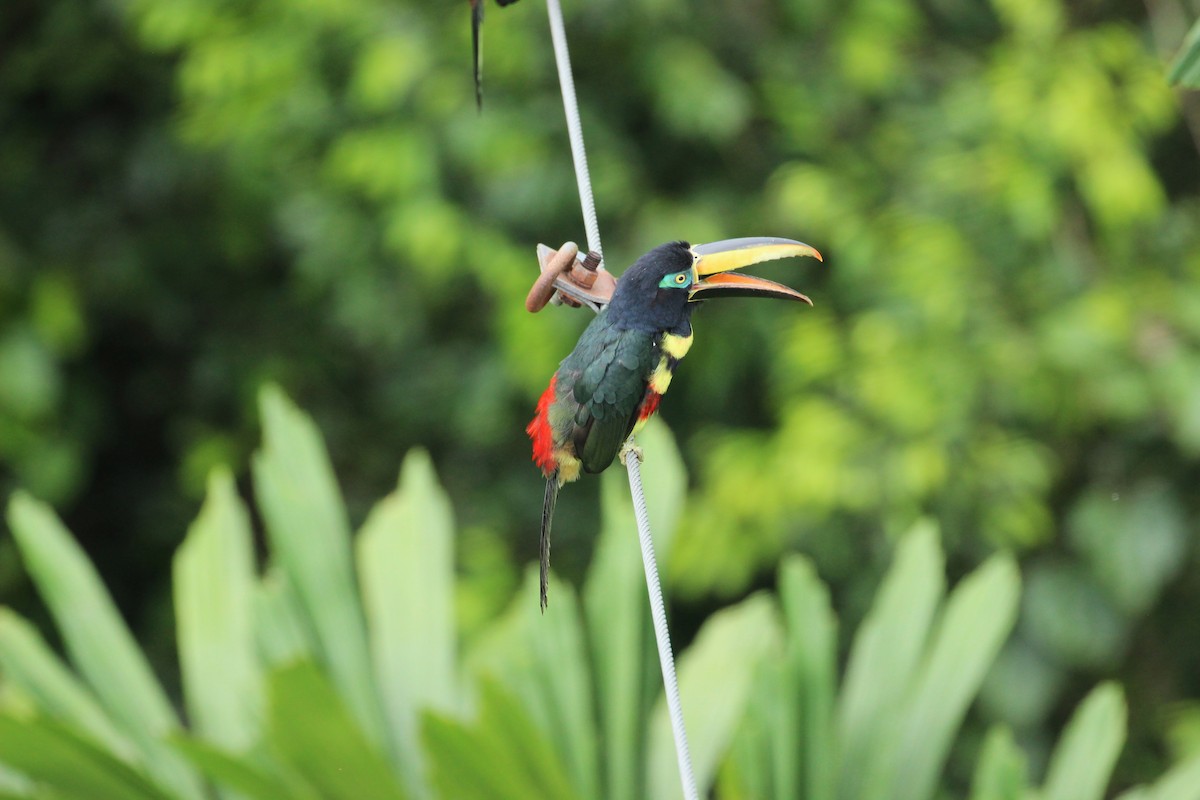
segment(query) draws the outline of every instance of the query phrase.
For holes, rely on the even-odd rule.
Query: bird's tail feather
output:
[[[484,0],[476,0],[472,4],[472,42],[473,68],[477,109],[482,111],[482,83],[481,70],[482,62],[481,39],[481,27],[484,17]]]
[[[543,614],[547,606],[547,590],[550,554],[550,536],[552,519],[559,490],[558,476],[556,471],[550,475],[547,480],[543,504],[539,544],[540,562],[540,604]]]

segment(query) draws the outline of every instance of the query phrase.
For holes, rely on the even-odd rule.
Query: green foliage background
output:
[[[0,610],[0,791],[4,797],[64,800],[166,800],[212,796],[280,800],[434,797],[456,800],[679,797],[681,786],[666,708],[653,676],[655,660],[627,486],[615,469],[603,477],[602,531],[581,592],[555,581],[555,605],[547,614],[525,600],[538,580],[530,567],[525,585],[486,633],[461,646],[452,621],[456,604],[454,515],[423,450],[406,455],[398,487],[375,506],[353,540],[324,444],[311,420],[271,385],[260,396],[265,441],[254,457],[254,490],[270,543],[264,571],[258,571],[247,511],[226,469],[214,470],[203,508],[173,560],[176,626],[188,721],[177,716],[88,559],[49,507],[21,491],[13,494],[6,516],[28,571],[53,616],[74,669],[67,667],[25,618]],[[787,555],[780,566],[777,593],[758,592],[710,616],[678,657],[680,690],[699,796],[785,800],[923,800],[951,790],[972,800],[1101,800],[1127,735],[1127,707],[1121,688],[1110,683],[1097,686],[1071,715],[1040,780],[1029,775],[1029,759],[1004,723],[992,724],[966,784],[943,776],[964,717],[1016,619],[1021,583],[1013,557],[997,553],[948,591],[937,527],[923,521],[904,535],[839,674],[839,632],[828,589],[804,556]],[[670,433],[656,419],[639,438],[657,454],[645,482],[655,499],[655,550],[669,556],[687,479]],[[1195,800],[1200,797],[1200,754],[1117,800]]]
[[[999,549],[1018,555],[1025,583],[1017,629],[984,684],[979,717],[1008,722],[1031,752],[1047,752],[1068,710],[1099,677],[1118,677],[1130,693],[1132,737],[1117,774],[1129,783],[1200,747],[1197,533],[1200,442],[1200,224],[1195,98],[1168,87],[1167,70],[1197,9],[1162,0],[1144,7],[1122,2],[880,0],[776,2],[594,0],[565,7],[608,261],[614,272],[660,241],[760,234],[799,237],[825,252],[826,265],[780,263],[768,273],[812,295],[816,309],[712,303],[697,316],[698,339],[663,410],[694,477],[666,572],[684,643],[714,609],[775,580],[777,562],[793,550],[809,554],[849,624],[863,616],[897,536],[925,515],[940,521],[952,575],[962,575]],[[517,587],[520,567],[533,556],[540,487],[521,431],[541,388],[586,321],[584,313],[526,314],[520,302],[534,274],[533,244],[583,239],[543,8],[533,0],[487,14],[484,114],[473,109],[466,4],[361,0],[112,0],[9,0],[0,7],[0,447],[4,489],[22,486],[56,505],[95,560],[161,676],[174,674],[168,562],[216,464],[244,470],[259,436],[255,396],[266,378],[284,384],[324,429],[355,525],[392,484],[401,452],[427,446],[460,520],[458,625],[467,639],[484,634]],[[563,492],[554,559],[562,575],[582,577],[597,529],[593,481]],[[6,603],[41,616],[8,537],[0,541],[0,587]]]

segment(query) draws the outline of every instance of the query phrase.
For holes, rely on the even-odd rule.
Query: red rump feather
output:
[[[662,395],[648,388],[639,410],[639,421],[645,421],[657,411],[661,400]]]
[[[532,441],[533,447],[532,459],[548,479],[557,468],[557,462],[554,455],[554,445],[552,429],[548,417],[549,408],[556,399],[555,385],[557,373],[551,379],[548,387],[541,396],[538,402],[535,416],[527,426],[526,431]]]

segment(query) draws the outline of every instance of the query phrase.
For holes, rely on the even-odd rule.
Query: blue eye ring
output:
[[[690,270],[687,270],[664,276],[660,281],[659,286],[662,288],[682,288],[688,286],[691,282],[691,277]]]

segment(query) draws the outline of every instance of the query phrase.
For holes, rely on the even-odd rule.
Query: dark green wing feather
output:
[[[649,376],[657,357],[658,335],[648,332],[615,329],[608,323],[606,313],[602,312],[583,333],[575,349],[561,365],[558,380],[572,384],[569,391],[560,383],[559,397],[575,404],[572,435],[576,453],[587,473],[600,472],[610,464],[631,431],[644,396]]]

